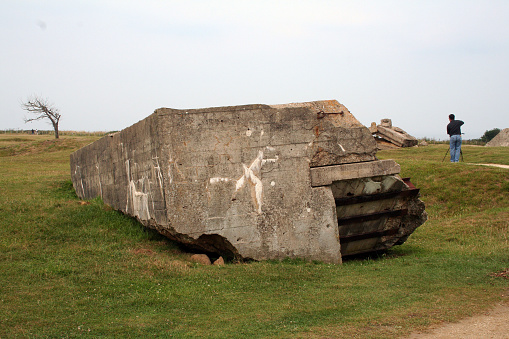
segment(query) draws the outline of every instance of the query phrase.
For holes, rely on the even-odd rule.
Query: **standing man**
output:
[[[461,151],[462,138],[461,137],[461,126],[465,123],[460,120],[455,120],[455,115],[450,113],[449,118],[449,123],[447,126],[447,134],[450,135],[450,162],[459,162]]]

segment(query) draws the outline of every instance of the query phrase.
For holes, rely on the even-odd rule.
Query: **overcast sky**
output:
[[[166,107],[183,109],[260,103],[278,104],[328,99],[335,99],[344,105],[365,125],[388,118],[414,136],[445,139],[449,112],[465,122],[463,130],[467,139],[479,138],[488,129],[509,127],[509,1],[479,0],[326,1],[322,0],[252,1],[86,0],[0,0],[0,129],[52,129],[44,122],[24,124],[20,103],[33,93],[47,98],[59,108],[62,115],[60,130],[95,131],[121,130],[150,115],[156,108]]]

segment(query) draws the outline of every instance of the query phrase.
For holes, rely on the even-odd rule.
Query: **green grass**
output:
[[[495,303],[508,298],[509,279],[492,275],[509,267],[509,170],[440,161],[447,150],[445,145],[378,152],[379,158],[393,158],[402,166],[402,176],[409,176],[420,190],[430,216],[428,222],[416,230],[406,243],[382,254],[348,260],[342,265],[290,260],[228,264],[221,267],[195,265],[177,245],[145,229],[132,219],[112,210],[98,199],[82,203],[74,193],[69,178],[69,155],[71,151],[92,141],[98,137],[67,137],[55,142],[48,136],[6,135],[0,135],[0,337],[118,337],[297,338],[347,337],[380,338],[402,337],[417,329],[481,312]],[[487,162],[509,164],[508,149],[469,146],[463,149],[466,162]]]
[[[380,158],[391,158],[399,160],[424,161],[441,162],[449,162],[450,158],[448,151],[449,146],[447,142],[446,144],[436,144],[423,147],[414,147],[380,151],[376,154]],[[509,165],[509,147],[488,147],[473,145],[462,145],[463,163],[474,163],[478,164],[483,163],[492,163],[504,165]]]

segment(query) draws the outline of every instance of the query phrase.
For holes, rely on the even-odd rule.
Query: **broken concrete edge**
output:
[[[162,227],[156,223],[154,219],[148,220],[143,220],[137,217],[136,220],[146,227],[154,230],[169,239],[175,242],[192,252],[193,251],[205,252],[209,253],[204,255],[214,256],[212,254],[220,254],[227,262],[240,261],[249,261],[253,259],[249,258],[244,258],[240,255],[235,247],[224,237],[218,234],[211,233],[209,234],[200,234],[197,238],[193,238],[192,234],[186,234],[178,233],[173,227],[169,226]]]
[[[311,179],[311,186],[315,187],[320,186],[327,186],[332,184],[332,182],[337,181],[362,178],[396,174],[400,173],[400,165],[393,160],[389,159],[390,160],[379,160],[375,161],[338,165],[334,165],[323,167],[314,167],[310,169]]]

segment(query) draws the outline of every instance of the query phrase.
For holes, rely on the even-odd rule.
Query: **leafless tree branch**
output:
[[[37,96],[33,96],[21,104],[22,108],[30,114],[35,115],[35,117],[25,117],[24,122],[26,123],[39,120],[48,119],[53,126],[55,133],[55,138],[59,138],[58,127],[59,122],[61,115],[58,109],[46,99]]]

